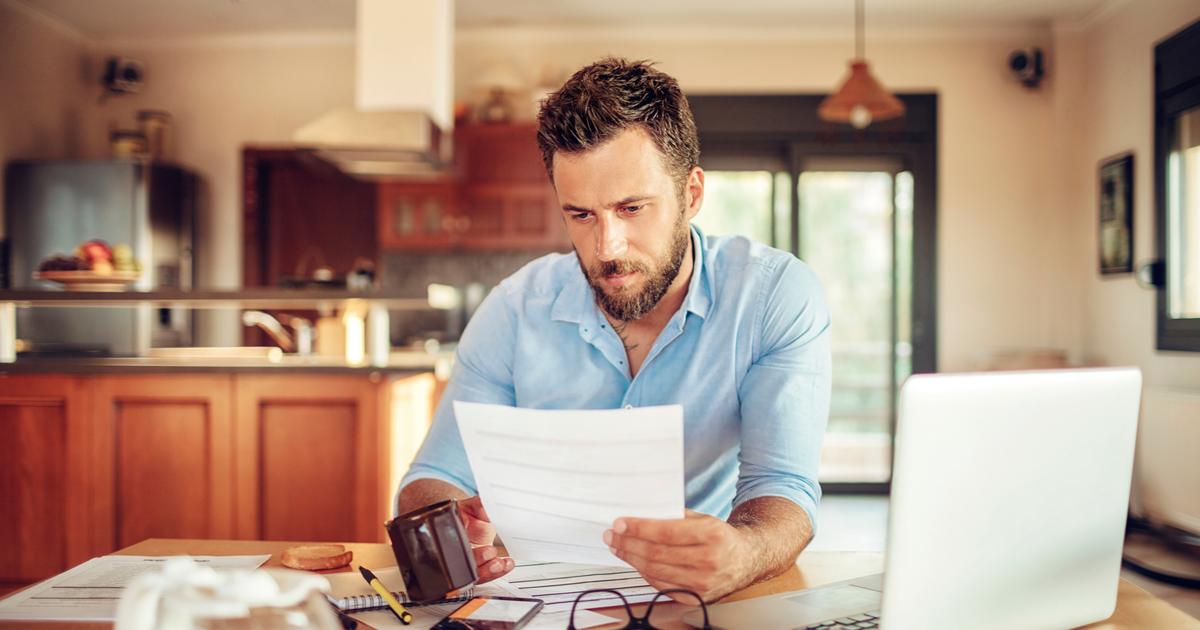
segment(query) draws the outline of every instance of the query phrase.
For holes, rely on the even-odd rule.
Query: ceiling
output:
[[[157,38],[208,35],[326,31],[349,31],[354,27],[355,1],[349,0],[11,0],[34,8],[67,24],[91,39]],[[459,27],[563,25],[616,27],[637,25],[758,26],[813,28],[832,27],[843,28],[853,24],[852,0],[654,0],[456,0],[456,20]],[[867,0],[865,17],[869,28],[996,28],[1042,26],[1055,22],[1080,22],[1113,0]]]

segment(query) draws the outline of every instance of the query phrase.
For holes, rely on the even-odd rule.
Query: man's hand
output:
[[[516,563],[509,557],[500,557],[498,550],[493,544],[495,540],[495,531],[478,496],[475,496],[458,501],[459,512],[471,544],[479,576],[479,583],[487,582],[503,576],[512,570]]]
[[[806,512],[796,504],[782,497],[767,496],[747,500],[733,509],[727,522],[688,509],[683,519],[644,519],[623,517],[614,521],[613,529],[605,532],[604,539],[616,555],[637,569],[650,584],[658,589],[685,588],[696,592],[708,603],[757,581],[778,575],[794,566],[798,555],[812,538],[812,524]],[[682,603],[695,605],[690,596],[671,596]]]
[[[604,532],[604,540],[614,554],[637,569],[649,584],[660,590],[682,588],[696,592],[707,602],[713,601],[750,583],[759,576],[752,574],[752,550],[745,531],[717,518],[687,509],[685,519],[648,519],[623,517],[614,521],[613,529]],[[695,605],[694,599],[685,595],[671,594],[680,603]]]

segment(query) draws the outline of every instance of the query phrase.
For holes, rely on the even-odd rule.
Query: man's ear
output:
[[[698,213],[701,207],[704,195],[704,187],[705,175],[703,170],[698,166],[692,168],[688,176],[685,198],[688,204],[686,211],[686,215],[689,220],[693,219]]]

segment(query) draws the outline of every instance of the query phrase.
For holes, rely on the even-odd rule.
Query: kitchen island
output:
[[[0,497],[4,516],[0,522],[0,593],[48,577],[95,555],[104,554],[149,537],[384,541],[383,522],[391,516],[393,492],[426,432],[443,383],[432,372],[436,357],[414,358],[412,353],[395,353],[385,366],[355,367],[327,359],[285,356],[283,361],[146,358],[23,358],[0,366]]]

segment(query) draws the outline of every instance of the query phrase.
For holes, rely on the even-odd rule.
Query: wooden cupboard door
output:
[[[377,229],[380,246],[386,248],[405,248],[416,249],[445,247],[452,243],[462,223],[456,213],[456,190],[451,182],[381,182],[378,187]]]
[[[563,213],[557,202],[557,198],[553,188],[546,184],[529,184],[518,186],[511,186],[507,192],[506,216],[511,237],[515,241],[526,243],[531,247],[538,247],[563,251],[570,251],[571,245],[563,221]]]
[[[548,184],[509,183],[505,184],[481,184],[468,187],[460,204],[462,214],[469,219],[468,228],[461,236],[461,244],[472,249],[523,250],[552,250],[567,251],[570,247],[554,191]]]
[[[462,231],[459,236],[462,244],[471,247],[491,246],[500,247],[513,246],[506,239],[506,202],[503,191],[494,186],[475,186],[466,190],[460,203],[460,213],[464,219],[461,223]]]
[[[65,376],[20,376],[2,375],[0,379],[0,469],[0,503],[3,507],[0,524],[0,590],[16,587],[54,575],[91,556],[89,534],[92,523],[89,513],[87,382],[81,378]]]
[[[537,124],[532,122],[502,124],[474,124],[461,126],[455,129],[456,136],[462,136],[460,161],[464,163],[465,175],[470,183],[548,183],[547,176],[541,152],[537,144]]]
[[[380,471],[378,422],[379,410],[378,386],[362,376],[238,375],[235,382],[237,401],[237,533],[238,537],[271,540],[352,541],[382,541],[387,538],[382,525],[387,515],[387,505],[380,502],[380,484],[386,482]]]
[[[233,532],[233,485],[232,384],[230,376],[186,375],[132,375],[97,377],[93,381],[95,441],[94,454],[98,490],[96,496],[98,554],[120,548],[151,538],[230,538]]]

